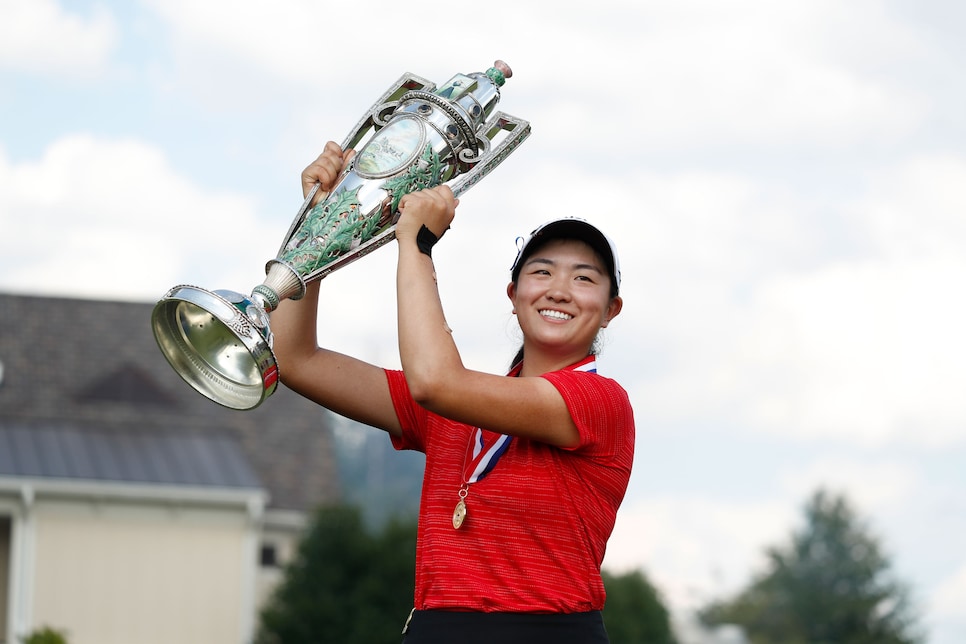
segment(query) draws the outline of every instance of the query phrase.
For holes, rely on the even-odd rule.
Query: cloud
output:
[[[963,565],[954,571],[942,582],[938,586],[932,595],[930,603],[929,618],[935,620],[940,620],[946,624],[945,628],[949,628],[949,621],[966,630],[966,617],[963,612],[963,606],[966,606],[966,565]]]
[[[626,501],[620,511],[614,533],[609,542],[604,567],[619,572],[632,569],[643,569],[676,610],[689,610],[702,606],[711,600],[735,591],[743,586],[752,572],[759,570],[764,563],[764,547],[784,540],[789,532],[792,518],[789,505],[772,501],[740,502],[696,496],[676,495]]]
[[[642,330],[640,347],[666,368],[638,381],[633,396],[637,404],[658,422],[678,424],[706,419],[727,419],[728,425],[806,439],[826,438],[869,445],[897,441],[937,446],[961,442],[966,410],[956,387],[966,380],[966,304],[954,295],[966,280],[966,228],[962,214],[966,199],[966,163],[956,157],[921,158],[876,171],[848,202],[825,214],[748,178],[693,174],[652,177],[633,185],[642,186],[636,246],[642,251],[625,263],[630,285],[639,273],[645,280],[646,307],[634,326]],[[845,241],[827,236],[832,219]],[[627,298],[626,314],[634,317],[633,298]]]
[[[253,250],[265,246],[265,239],[280,240],[280,235],[268,238],[250,197],[210,193],[181,176],[170,166],[161,150],[134,140],[102,140],[86,135],[74,135],[53,142],[36,161],[13,164],[0,156],[0,214],[4,230],[15,231],[0,242],[3,285],[21,292],[141,299],[146,291],[157,290],[157,294],[190,277],[212,280],[204,285],[214,288],[230,286],[218,282],[238,272],[240,255],[253,255]],[[263,250],[273,258],[277,241]],[[252,265],[252,275],[258,275],[259,266]]]
[[[784,472],[779,483],[781,489],[789,498],[803,500],[809,497],[816,489],[823,488],[835,494],[844,494],[853,508],[861,518],[904,505],[922,491],[922,483],[919,470],[907,461],[897,460],[886,460],[876,461],[870,458],[853,458],[835,455],[830,455]]]
[[[897,262],[854,261],[831,264],[806,275],[771,280],[759,289],[750,331],[741,338],[737,365],[750,377],[733,390],[754,405],[746,410],[749,422],[761,429],[832,438],[847,438],[874,443],[892,439],[939,444],[962,440],[960,429],[966,418],[966,411],[955,383],[966,382],[966,341],[960,331],[966,321],[966,304],[950,296],[966,278],[966,260],[951,257]]]
[[[784,4],[780,10],[762,0],[747,0],[722,7],[697,0],[675,4],[608,0],[596,4],[593,13],[577,2],[559,2],[549,14],[536,4],[518,3],[510,15],[482,21],[478,7],[468,5],[415,13],[409,4],[381,0],[369,3],[364,16],[351,4],[320,5],[306,0],[279,0],[268,13],[260,2],[220,0],[199,4],[186,0],[153,1],[149,4],[167,27],[178,63],[177,80],[210,103],[241,108],[285,97],[300,128],[318,121],[321,109],[346,124],[401,73],[408,70],[440,84],[456,72],[482,71],[495,56],[504,57],[517,72],[506,92],[514,97],[513,113],[539,124],[544,132],[568,134],[549,137],[541,144],[558,154],[561,148],[620,157],[713,148],[727,144],[774,149],[791,145],[830,148],[857,142],[892,140],[911,130],[928,108],[928,100],[908,87],[898,87],[868,61],[929,56],[915,32],[868,1],[844,4],[830,1]],[[479,40],[475,47],[445,48],[435,35],[449,33],[456,42]],[[515,25],[540,23],[540,30],[521,39]],[[418,17],[419,29],[399,29]]]
[[[118,27],[114,18],[107,10],[98,5],[92,9],[88,17],[69,12],[53,0],[32,0],[28,2],[7,1],[0,3],[0,66],[20,71],[65,76],[94,73],[104,66],[118,42]]]
[[[962,257],[966,241],[966,158],[949,153],[929,156],[921,155],[912,156],[896,166],[870,177],[866,196],[851,203],[848,208],[860,231],[869,235],[869,252],[888,260],[896,261]]]

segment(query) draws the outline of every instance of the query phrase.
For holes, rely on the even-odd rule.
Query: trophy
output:
[[[513,72],[499,59],[484,73],[456,74],[441,87],[410,73],[404,74],[366,113],[341,145],[358,151],[327,196],[312,206],[319,184],[308,193],[274,259],[267,262],[265,280],[247,295],[227,290],[210,291],[191,285],[174,286],[157,302],[152,313],[152,328],[158,345],[168,362],[191,387],[215,402],[232,409],[254,409],[276,390],[279,377],[268,316],[285,298],[300,299],[307,285],[394,240],[399,202],[405,194],[447,183],[457,197],[489,173],[530,135],[529,123],[496,110],[502,86]]]

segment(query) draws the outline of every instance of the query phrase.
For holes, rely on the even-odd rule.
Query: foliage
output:
[[[285,577],[261,615],[257,644],[317,644],[321,642],[351,642],[355,644],[374,644],[401,640],[401,628],[412,606],[416,527],[415,519],[386,521],[380,530],[368,530],[359,509],[347,506],[320,508],[299,547],[297,555],[285,570]],[[641,571],[614,576],[605,571],[603,575],[607,596],[604,619],[612,643],[674,644],[668,612],[658,593]]]
[[[752,644],[805,644],[834,643],[863,644],[905,644],[922,641],[905,586],[891,575],[889,562],[876,539],[857,518],[845,498],[819,489],[805,504],[805,528],[793,533],[789,543],[783,547],[772,547],[766,551],[768,563],[765,572],[734,598],[707,606],[699,615],[708,624],[734,623],[743,627]]]
[[[30,633],[27,637],[22,640],[24,644],[67,644],[67,637],[65,632],[59,631],[49,627],[44,627]]]
[[[379,533],[367,532],[359,510],[350,507],[336,506],[320,508],[299,547],[298,554],[285,570],[285,577],[262,614],[257,640],[258,644],[317,644],[321,642],[351,642],[355,644],[379,644],[400,640],[402,627],[412,607],[416,529],[415,521],[388,521]]]
[[[603,571],[603,577],[607,594],[607,600],[603,614],[607,631],[612,644],[635,644],[639,643],[658,644],[674,644],[669,612],[662,601],[659,593],[642,572],[636,571],[620,575],[613,575]]]

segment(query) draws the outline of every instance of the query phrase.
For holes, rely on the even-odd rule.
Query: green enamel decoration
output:
[[[419,161],[413,164],[406,172],[391,178],[386,181],[382,188],[392,195],[391,208],[393,213],[398,210],[399,201],[408,193],[437,186],[441,183],[442,168],[443,166],[438,155],[433,150],[431,146],[427,144]]]
[[[378,226],[378,217],[364,217],[358,197],[359,187],[351,191],[340,191],[329,200],[319,203],[309,211],[301,225],[291,238],[278,259],[287,263],[303,276],[309,275],[373,237]]]
[[[484,74],[493,81],[498,87],[502,87],[506,83],[506,78],[503,72],[498,69],[494,67],[490,67]]]

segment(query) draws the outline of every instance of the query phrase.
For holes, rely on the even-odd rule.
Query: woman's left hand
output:
[[[448,186],[441,185],[436,187],[409,193],[401,199],[399,206],[400,217],[396,225],[396,236],[399,241],[416,240],[420,228],[424,226],[439,239],[449,227],[455,216],[455,210],[459,203]]]

